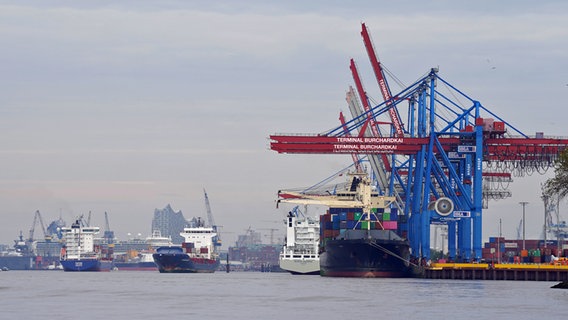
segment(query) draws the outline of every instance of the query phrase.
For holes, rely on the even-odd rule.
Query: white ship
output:
[[[296,207],[289,213],[285,222],[287,227],[286,240],[279,257],[280,268],[294,274],[320,274],[320,269],[318,248],[319,244],[319,229],[320,231],[319,219],[315,219],[310,217],[305,216]]]

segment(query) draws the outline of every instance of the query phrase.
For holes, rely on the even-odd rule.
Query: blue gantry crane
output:
[[[355,154],[371,156],[381,161],[381,166],[373,166],[373,173],[384,180],[379,183],[383,193],[397,198],[396,205],[402,213],[398,229],[399,233],[409,239],[413,257],[426,261],[430,259],[430,225],[435,224],[448,225],[447,246],[450,260],[466,262],[481,260],[482,238],[482,212],[487,200],[511,195],[505,190],[498,190],[487,187],[496,183],[510,182],[512,176],[521,176],[525,173],[543,172],[552,166],[559,153],[568,148],[568,139],[548,138],[541,134],[530,137],[519,130],[441,77],[437,69],[433,68],[424,76],[394,95],[385,94],[387,87],[377,74],[375,56],[369,55],[385,101],[371,108],[352,113],[353,117],[350,121],[343,120],[341,125],[321,133],[312,135],[271,135],[271,149],[280,153],[324,154]],[[369,126],[388,126],[387,130],[368,130]],[[370,42],[365,36],[366,28],[364,24],[362,34],[368,51]],[[359,98],[367,101],[366,92],[359,91]],[[354,76],[358,90],[363,88]],[[351,102],[358,98],[351,93]],[[391,134],[378,134],[387,131]]]

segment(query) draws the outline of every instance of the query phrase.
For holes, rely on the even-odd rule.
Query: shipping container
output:
[[[332,229],[335,230],[339,230],[340,228],[340,222],[338,219],[337,221],[333,221],[332,224]]]
[[[382,224],[384,228],[384,229],[389,230],[396,230],[398,228],[398,224],[397,221],[383,221]]]

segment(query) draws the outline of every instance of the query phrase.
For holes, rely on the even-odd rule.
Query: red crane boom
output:
[[[388,84],[384,75],[384,73],[376,54],[366,27],[364,23],[362,23],[362,29],[361,34],[373,69],[381,92],[388,109],[389,115],[391,119],[395,129],[395,137],[403,137],[404,133],[401,122],[398,116],[398,114],[394,106],[392,106],[391,100],[392,98]]]

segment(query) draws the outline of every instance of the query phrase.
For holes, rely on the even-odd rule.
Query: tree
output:
[[[568,149],[567,149],[560,153],[559,157],[554,164],[555,176],[549,179],[545,182],[544,189],[545,194],[558,196],[559,200],[565,198],[568,194]]]

